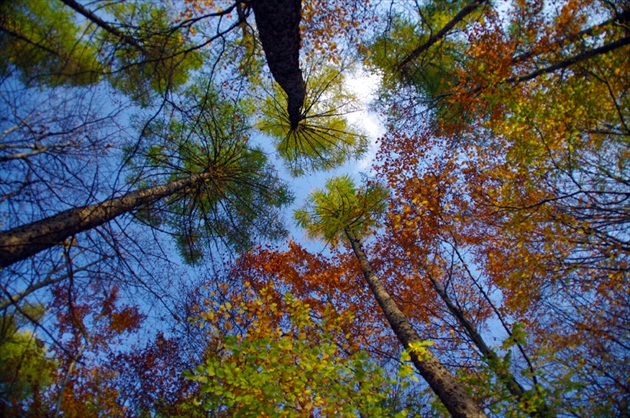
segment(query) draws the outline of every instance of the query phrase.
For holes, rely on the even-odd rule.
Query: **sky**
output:
[[[377,75],[356,71],[345,78],[346,85],[357,97],[360,102],[361,111],[347,115],[349,121],[362,129],[369,139],[369,148],[365,155],[359,161],[353,160],[334,170],[317,172],[296,178],[291,182],[295,196],[295,201],[287,216],[286,220],[292,237],[297,240],[310,251],[318,253],[326,251],[327,245],[321,242],[308,239],[300,228],[296,226],[292,218],[292,211],[303,206],[308,195],[316,189],[323,188],[327,179],[344,174],[350,174],[356,181],[360,180],[361,174],[370,174],[370,169],[377,151],[377,139],[385,133],[385,127],[375,112],[369,110],[369,104],[375,97],[380,81]],[[286,179],[292,178],[287,172],[283,171],[280,175]]]
[[[348,117],[351,122],[363,128],[370,141],[370,147],[364,158],[359,161],[354,168],[360,172],[367,173],[374,159],[377,149],[376,140],[385,133],[385,128],[383,124],[376,113],[369,110],[369,104],[374,99],[380,80],[376,74],[358,73],[350,76],[346,81],[347,86],[355,93],[362,104],[363,110]]]

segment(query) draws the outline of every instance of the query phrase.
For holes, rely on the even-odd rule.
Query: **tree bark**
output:
[[[456,379],[429,350],[421,358],[414,352],[410,353],[413,364],[442,402],[453,417],[486,417],[486,415]],[[346,235],[358,260],[364,276],[371,290],[396,336],[406,349],[413,343],[419,343],[423,341],[412,326],[405,314],[401,311],[371,267],[366,255],[359,240],[346,230]]]
[[[74,235],[101,225],[119,216],[143,205],[148,204],[186,189],[208,179],[212,176],[211,171],[202,173],[193,174],[189,177],[164,184],[130,192],[121,197],[109,199],[97,204],[67,210],[42,220],[5,231],[0,234],[0,267],[6,267],[14,263],[25,259],[53,246],[60,244],[65,240]]]
[[[291,128],[296,129],[302,117],[301,111],[306,95],[306,85],[299,66],[300,35],[299,26],[301,18],[301,0],[253,0],[251,4],[253,9],[261,43],[272,75],[288,96],[288,111]]]

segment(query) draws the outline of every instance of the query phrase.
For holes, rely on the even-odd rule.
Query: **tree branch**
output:
[[[16,304],[30,294],[40,289],[63,281],[69,278],[69,273],[55,278],[51,277],[60,270],[58,269],[50,273],[46,279],[38,281],[37,283],[31,285],[22,291],[7,297],[8,298],[0,302],[0,312],[6,309],[11,305]],[[84,271],[106,259],[111,257],[107,255],[103,257],[75,270],[75,272]],[[7,294],[9,293],[5,290]]]
[[[625,11],[613,18],[591,27],[571,35],[562,38],[554,42],[552,42],[550,46],[561,46],[567,42],[572,42],[578,40],[586,35],[591,36],[598,30],[612,24],[622,24],[630,21],[630,9]],[[529,51],[515,56],[512,60],[513,63],[520,63],[539,54],[535,51]]]
[[[557,70],[565,68],[571,65],[591,58],[598,55],[601,55],[630,44],[630,36],[628,36],[600,47],[592,49],[576,55],[565,60],[547,67],[535,71],[526,75],[507,78],[504,82],[507,83],[517,83],[530,80],[544,74],[553,72]]]
[[[142,45],[135,39],[124,33],[117,28],[113,26],[106,22],[89,10],[74,0],[61,0],[64,4],[71,8],[104,30],[120,38],[127,43],[131,45],[135,46],[140,49],[143,49]]]
[[[401,72],[405,70],[403,69],[424,52],[445,36],[452,28],[480,6],[486,0],[475,0],[466,6],[456,15],[439,31],[436,34],[431,36],[426,42],[414,50],[398,64],[397,70]]]

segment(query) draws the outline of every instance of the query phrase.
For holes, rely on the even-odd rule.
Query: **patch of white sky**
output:
[[[376,154],[377,148],[376,140],[385,133],[385,128],[377,113],[369,110],[369,104],[374,98],[375,93],[380,83],[380,77],[375,74],[371,74],[364,71],[357,71],[349,76],[346,81],[347,87],[354,93],[361,104],[361,110],[348,115],[349,121],[362,129],[369,139],[369,147],[364,157],[357,162],[356,169],[360,172],[364,172],[371,171],[371,166]]]
[[[377,139],[385,133],[385,128],[377,113],[370,110],[369,105],[374,98],[380,82],[379,76],[362,70],[357,70],[346,75],[346,88],[355,95],[359,103],[359,110],[346,115],[349,122],[360,129],[362,133],[366,135],[369,141],[368,149],[358,160],[354,159],[333,170],[308,173],[303,176],[294,178],[281,166],[281,162],[277,160],[276,165],[281,172],[280,176],[290,182],[296,200],[286,215],[286,221],[292,238],[311,251],[317,253],[326,251],[329,247],[328,243],[318,241],[307,238],[305,232],[296,226],[293,216],[293,211],[303,206],[311,193],[317,189],[323,189],[328,179],[346,174],[351,176],[358,183],[363,175],[372,175],[372,166],[377,150]]]

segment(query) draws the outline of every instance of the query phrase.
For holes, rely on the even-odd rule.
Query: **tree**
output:
[[[21,344],[17,354],[28,352],[34,361],[55,352],[51,385],[26,386],[13,404],[16,411],[40,415],[202,414],[249,408],[227,396],[246,398],[269,414],[295,408],[317,414],[316,391],[306,396],[295,361],[318,370],[310,380],[326,398],[326,407],[357,411],[446,415],[457,407],[428,369],[449,365],[443,377],[479,415],[628,415],[628,233],[628,42],[628,1],[573,0],[553,3],[531,0],[500,3],[468,0],[445,2],[393,2],[387,8],[365,1],[290,1],[281,9],[269,2],[185,1],[175,5],[138,1],[93,3],[22,0],[0,6],[0,101],[0,213],[4,240],[30,241],[18,235],[66,215],[109,208],[94,225],[64,224],[48,249],[2,269],[0,312],[30,321],[48,351]],[[357,51],[382,84],[374,109],[386,118],[388,132],[380,139],[376,172],[385,189],[371,182],[358,189],[346,176],[329,181],[327,190],[316,190],[296,217],[312,236],[334,243],[317,255],[293,240],[278,248],[254,246],[261,241],[285,237],[280,215],[292,199],[256,142],[274,141],[277,154],[294,176],[336,167],[365,151],[368,141],[344,116],[358,107],[343,85]],[[374,391],[392,389],[390,384],[376,385],[352,368],[367,369],[387,381],[399,368],[400,342],[441,400],[405,387],[383,398]],[[125,352],[124,339],[140,327],[149,338],[138,337],[142,353]],[[272,402],[283,395],[264,383],[276,378],[286,396],[303,404]],[[158,304],[136,301],[136,287],[142,287]],[[280,375],[259,373],[273,355]],[[201,364],[194,380],[184,381],[178,373]],[[42,319],[28,312],[38,301],[48,306]],[[175,184],[181,185],[165,195],[152,193]],[[362,404],[351,389],[372,399]],[[194,400],[208,404],[205,412],[196,407]],[[317,369],[323,356],[335,359]],[[254,128],[272,137],[256,137]]]
[[[426,138],[408,137],[389,137],[387,152],[380,153],[381,164],[377,170],[379,178],[391,188],[388,213],[385,222],[385,230],[375,241],[374,250],[380,263],[377,267],[384,279],[399,283],[410,297],[400,292],[398,296],[413,306],[410,317],[419,327],[446,340],[433,346],[437,352],[461,350],[466,359],[469,377],[475,373],[483,373],[479,380],[487,383],[476,392],[495,413],[504,414],[512,407],[532,415],[543,416],[550,415],[552,410],[546,403],[552,397],[540,383],[537,368],[533,362],[532,346],[517,336],[520,322],[501,309],[500,301],[496,299],[497,286],[484,274],[471,254],[474,245],[471,241],[468,217],[461,215],[470,209],[471,202],[462,193],[466,186],[465,181],[459,175],[458,155],[438,147]],[[492,347],[483,333],[492,317],[504,329],[506,341],[499,347]],[[468,354],[471,349],[477,352],[482,362],[473,365]],[[450,338],[443,336],[445,327],[454,330]],[[462,358],[449,358],[450,363],[463,363]],[[501,354],[508,346],[515,348],[513,353]],[[388,170],[390,166],[406,167],[398,171]],[[517,377],[524,378],[525,383],[521,383]],[[499,339],[494,331],[493,339]]]
[[[161,143],[152,145],[147,152],[148,163],[171,172],[171,182],[126,193],[123,197],[109,199],[97,204],[68,210],[37,222],[17,227],[3,233],[1,242],[3,267],[31,256],[44,249],[60,244],[70,237],[108,222],[119,216],[164,200],[174,207],[173,213],[192,218],[190,210],[200,211],[198,215],[202,221],[208,223],[207,230],[213,237],[225,237],[235,248],[244,248],[248,245],[246,228],[252,226],[256,218],[266,212],[265,207],[280,207],[290,202],[290,196],[266,166],[266,159],[262,151],[249,149],[238,131],[238,125],[230,120],[232,107],[222,108],[220,103],[206,104],[205,115],[198,115],[193,128],[179,125],[173,120],[169,126],[158,126],[162,131],[150,132],[162,139]],[[203,235],[198,228],[187,228],[180,234],[182,246],[187,247],[191,262],[195,260],[195,242]],[[228,213],[230,225],[214,225],[223,208],[229,203],[235,204],[234,213]],[[267,228],[261,232],[271,237],[281,232],[277,223],[267,223]],[[228,130],[231,123],[234,130]],[[179,221],[178,226],[186,226]],[[188,175],[182,178],[182,172]]]
[[[346,90],[343,72],[317,60],[311,63],[311,70],[307,75],[307,94],[303,107],[303,114],[297,126],[293,127],[285,110],[286,104],[284,97],[277,89],[267,97],[261,109],[262,117],[257,126],[263,132],[269,135],[275,143],[278,156],[284,160],[287,167],[295,177],[310,172],[333,169],[353,159],[359,159],[367,150],[367,138],[360,128],[351,125],[346,118],[347,115],[358,110],[357,98]]]
[[[193,262],[199,259],[200,253],[208,251],[206,242],[214,242],[219,248],[224,245],[241,250],[248,247],[254,239],[265,237],[272,239],[284,233],[281,217],[270,214],[292,200],[284,184],[278,179],[263,153],[248,144],[244,110],[240,111],[217,95],[197,101],[191,91],[187,105],[200,110],[191,121],[177,113],[168,117],[158,118],[145,125],[145,140],[128,148],[128,182],[137,184],[139,190],[125,193],[121,198],[110,198],[99,204],[70,209],[47,220],[5,232],[2,237],[9,240],[31,232],[42,238],[43,229],[61,219],[66,221],[54,231],[56,236],[44,236],[42,245],[51,246],[61,244],[58,249],[63,255],[53,259],[48,276],[40,277],[34,271],[32,282],[26,274],[22,283],[10,272],[27,270],[20,262],[3,271],[3,309],[18,306],[34,297],[39,289],[64,287],[68,296],[50,298],[40,291],[43,301],[54,300],[67,306],[57,308],[70,318],[74,318],[77,308],[72,295],[85,294],[86,289],[96,285],[105,287],[113,281],[129,290],[129,285],[145,287],[153,299],[164,309],[168,307],[169,292],[162,292],[150,265],[141,265],[140,275],[132,270],[140,235],[134,234],[130,247],[116,248],[135,227],[122,228],[122,234],[109,234],[110,229],[104,224],[102,235],[114,241],[111,248],[101,248],[97,258],[91,259],[85,254],[99,249],[89,248],[86,228],[120,219],[120,215],[169,231],[174,235],[186,260]],[[90,403],[117,411],[124,410],[117,402],[116,373],[99,364],[92,364],[93,370],[103,370],[103,380],[91,386],[86,384],[91,372],[76,365],[83,353],[91,347],[98,358],[109,350],[105,345],[91,346],[93,323],[88,321],[77,331],[80,338],[84,335],[85,350],[82,344],[59,350],[61,381],[57,387],[61,394],[53,392],[47,396],[48,408],[66,398],[70,404],[69,410],[77,410],[79,415],[92,411]],[[47,331],[50,344],[64,345],[64,337],[56,339],[52,331]],[[21,250],[34,252],[32,237],[23,241]],[[80,377],[66,390],[64,373],[71,378],[78,372]],[[5,254],[9,262],[15,260],[12,246]],[[48,327],[53,329],[60,326],[57,321],[48,319]],[[141,263],[148,263],[150,254],[142,251]],[[23,265],[45,263],[46,257]],[[113,312],[105,311],[103,315],[114,318]],[[37,159],[47,155],[43,153],[27,159]],[[120,343],[110,339],[112,346]],[[123,269],[121,277],[114,277]]]
[[[219,306],[206,306],[199,314],[197,321],[209,328],[209,345],[216,347],[203,364],[196,367],[194,373],[189,373],[189,379],[200,382],[202,396],[198,401],[209,411],[248,416],[252,415],[289,416],[310,414],[373,415],[394,414],[398,411],[386,410],[385,401],[393,389],[384,371],[372,363],[365,352],[349,353],[336,343],[346,323],[353,321],[352,317],[336,315],[330,305],[322,317],[313,318],[307,304],[288,293],[281,297],[280,303],[276,303],[276,290],[269,286],[254,292],[245,282],[246,291],[237,299]],[[244,326],[244,333],[221,334]]]
[[[178,192],[197,186],[211,177],[210,173],[204,173],[196,176],[164,185],[129,193],[122,197],[108,200],[96,205],[79,208],[71,209],[49,218],[4,232],[2,236],[2,247],[1,266],[5,267],[29,257],[52,246],[59,245],[72,236],[110,221],[120,215],[131,211],[141,206],[172,195]]]
[[[70,13],[58,4],[45,1],[31,0],[3,4],[0,28],[3,34],[2,41],[2,57],[0,71],[4,77],[12,71],[11,66],[18,68],[22,79],[27,83],[36,80],[40,83],[55,85],[68,83],[80,85],[91,84],[98,80],[103,68],[97,59],[97,50],[88,42],[75,38],[80,29],[72,20]]]
[[[518,3],[506,16],[488,9],[476,24],[460,25],[460,32],[424,50],[421,56],[405,65],[419,69],[401,82],[413,92],[405,104],[395,93],[389,96],[399,101],[388,108],[393,130],[382,143],[382,173],[401,200],[395,231],[407,234],[405,248],[412,249],[419,237],[424,243],[412,251],[430,255],[444,237],[470,255],[478,272],[502,294],[502,311],[523,323],[537,376],[554,408],[567,411],[588,410],[590,414],[625,413],[622,399],[627,391],[616,374],[600,369],[619,370],[626,368],[623,335],[627,306],[617,281],[627,274],[625,239],[612,230],[626,221],[616,206],[627,197],[624,148],[619,141],[626,137],[627,98],[618,92],[627,90],[625,77],[620,76],[627,63],[625,49],[627,7],[589,1],[567,3],[548,16],[541,2]],[[585,366],[569,359],[568,346],[585,352]],[[601,22],[587,27],[588,14],[601,16]],[[441,81],[427,73],[437,66],[444,75]],[[436,111],[425,113],[420,104],[431,104]],[[577,399],[574,393],[582,393],[587,402]],[[398,63],[406,56],[402,54],[391,60]],[[595,388],[607,387],[605,396]],[[414,22],[400,28],[422,26]],[[448,49],[444,45],[449,42],[458,48]],[[431,160],[434,154],[442,163]]]
[[[296,129],[300,120],[303,118],[301,110],[306,96],[306,84],[303,78],[299,65],[300,35],[299,27],[302,15],[301,8],[301,0],[288,0],[280,3],[263,0],[253,2],[252,7],[254,11],[258,31],[271,73],[287,95],[287,109],[291,130]]]
[[[84,6],[72,0],[55,3],[37,0],[25,0],[3,8],[3,20],[0,29],[6,35],[3,39],[5,58],[2,71],[9,74],[16,70],[25,82],[56,86],[65,84],[87,86],[106,79],[114,87],[129,95],[140,104],[148,106],[154,93],[165,95],[186,83],[190,72],[201,67],[202,60],[197,47],[190,43],[190,34],[186,25],[172,26],[169,13],[165,7],[140,2],[121,5],[105,5],[104,11],[114,17],[117,23],[108,22]],[[84,29],[77,22],[82,19],[88,22]]]
[[[0,324],[0,356],[3,366],[0,376],[0,410],[7,415],[18,415],[23,414],[30,409],[37,409],[42,394],[51,383],[55,361],[49,357],[44,344],[32,330],[20,330],[26,325],[16,312],[5,311]],[[23,309],[31,316],[37,319],[41,318],[43,311],[42,306],[24,306]]]
[[[376,224],[375,217],[384,210],[384,191],[376,185],[372,185],[363,191],[357,191],[349,176],[328,180],[325,191],[316,191],[309,196],[309,206],[296,212],[295,217],[299,224],[308,231],[311,236],[336,241],[341,237],[347,239],[358,260],[365,279],[394,332],[403,346],[410,351],[411,359],[417,369],[453,416],[486,416],[483,411],[450,373],[429,350],[420,348],[423,341],[414,329],[406,316],[399,308],[374,272],[360,242]]]
[[[280,100],[287,103],[283,106],[286,112],[290,132],[297,130],[300,124],[308,115],[310,105],[304,103],[311,89],[319,90],[319,85],[308,85],[309,81],[305,80],[301,69],[300,50],[305,58],[302,63],[312,59],[323,62],[329,61],[340,63],[339,58],[335,56],[338,44],[354,41],[352,36],[347,39],[336,37],[338,31],[350,32],[363,30],[358,26],[369,24],[370,17],[357,13],[363,2],[311,2],[303,8],[300,0],[287,0],[281,4],[264,0],[252,2],[251,6],[254,11],[259,38],[265,53],[267,63],[274,78],[287,96]],[[302,48],[303,41],[307,44],[306,48]],[[311,94],[311,98],[320,94]],[[320,59],[323,53],[325,60]]]

